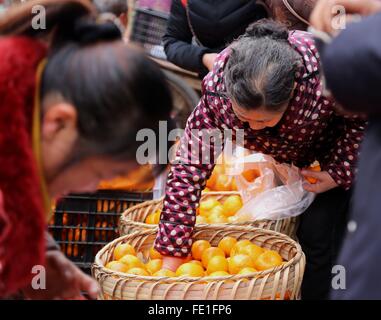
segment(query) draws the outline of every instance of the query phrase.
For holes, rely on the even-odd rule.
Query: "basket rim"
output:
[[[147,206],[158,203],[164,201],[164,195],[162,198],[156,199],[151,200],[140,203],[133,206],[124,211],[120,216],[119,221],[119,228],[126,226],[130,226],[148,229],[155,229],[158,225],[149,224],[142,222],[133,220],[129,218],[133,211],[138,210]],[[231,225],[236,226],[244,226],[251,223],[258,223],[272,221],[282,221],[291,220],[296,217],[286,217],[288,218],[283,218],[275,220],[267,219],[252,220],[240,222],[213,224],[207,224],[203,223],[197,224],[195,225],[201,227],[213,226],[226,227]],[[202,197],[207,196],[211,196],[238,195],[242,196],[241,192],[235,191],[228,191],[220,192],[216,191],[212,191],[202,195]]]
[[[224,229],[208,225],[204,227],[196,227],[195,231],[207,230],[222,231],[250,232],[251,233],[258,232],[263,234],[272,235],[287,241],[296,248],[296,252],[295,256],[285,263],[277,267],[249,274],[241,275],[234,275],[215,277],[206,276],[202,277],[190,277],[186,276],[180,277],[169,277],[147,276],[134,275],[111,270],[106,268],[102,262],[100,257],[107,252],[107,250],[115,244],[120,242],[141,236],[155,235],[158,229],[157,227],[151,230],[139,231],[120,237],[107,244],[96,254],[92,268],[93,269],[102,269],[102,272],[108,275],[108,276],[117,275],[123,280],[133,280],[151,282],[156,281],[154,282],[160,281],[168,283],[189,282],[198,282],[206,280],[211,281],[234,280],[250,279],[254,277],[261,277],[281,271],[302,260],[305,256],[299,243],[298,243],[288,236],[275,231],[247,226],[230,226]]]

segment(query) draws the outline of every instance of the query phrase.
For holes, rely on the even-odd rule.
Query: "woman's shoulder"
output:
[[[231,52],[229,48],[226,48],[218,55],[214,63],[213,68],[204,78],[202,82],[202,88],[204,92],[210,92],[218,94],[225,94],[224,75],[224,70],[229,58]]]
[[[289,32],[288,42],[289,41],[291,45],[300,46],[300,45],[311,46],[315,47],[315,42],[312,33],[306,31],[298,30],[293,30]]]
[[[304,31],[295,30],[290,32],[289,35],[288,40],[290,44],[300,55],[302,59],[303,63],[303,78],[308,78],[315,75],[319,75],[320,63],[320,57],[313,37],[311,33]]]

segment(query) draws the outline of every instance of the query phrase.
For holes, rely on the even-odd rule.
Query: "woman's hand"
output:
[[[318,30],[329,33],[335,33],[341,31],[334,27],[336,24],[334,19],[340,19],[344,18],[348,21],[352,20],[353,15],[358,15],[365,16],[373,14],[381,11],[381,2],[378,0],[319,0],[316,5],[310,17],[310,22],[313,27]],[[337,11],[340,5],[345,11],[345,17],[339,16]]]
[[[167,256],[163,256],[163,260],[162,269],[166,269],[176,272],[176,271],[180,265],[184,263],[186,259],[184,258],[180,258]]]
[[[30,299],[46,300],[57,299],[77,299],[81,300],[85,299],[81,292],[86,292],[91,299],[96,299],[99,289],[97,282],[89,276],[85,274],[68,259],[67,259],[63,253],[57,250],[46,251],[46,263],[45,267],[46,273],[45,272],[46,289],[36,289],[30,286],[23,290],[25,296]]]
[[[202,61],[205,67],[210,71],[212,70],[213,66],[213,65],[218,54],[214,53],[206,53],[208,54],[204,54],[202,58]]]
[[[315,193],[322,193],[334,188],[338,186],[336,182],[333,179],[327,171],[318,172],[306,169],[303,169],[301,173],[304,177],[309,177],[314,178],[318,181],[314,184],[312,184],[307,181],[303,184],[304,189],[307,191]]]

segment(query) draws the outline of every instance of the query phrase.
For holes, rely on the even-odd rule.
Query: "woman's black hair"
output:
[[[241,107],[248,109],[256,109],[264,107],[271,111],[278,112],[290,98],[293,90],[295,78],[295,74],[298,68],[301,58],[288,42],[288,29],[283,25],[270,19],[262,19],[252,24],[247,28],[246,33],[231,45],[231,53],[225,69],[224,78],[227,92],[230,98],[234,101]]]
[[[77,109],[78,119],[78,128],[81,141],[78,149],[87,155],[105,155],[118,159],[135,160],[135,153],[131,150],[136,150],[138,146],[136,135],[140,129],[152,129],[158,133],[159,121],[170,121],[169,117],[172,106],[171,95],[164,74],[156,64],[145,56],[142,52],[119,41],[121,36],[118,28],[111,23],[105,24],[100,24],[84,19],[77,22],[56,37],[43,75],[42,96],[59,95],[65,101],[70,103]]]
[[[122,42],[120,30],[112,23],[102,23],[97,20],[97,11],[89,0],[29,0],[7,11],[6,15],[0,17],[0,36],[20,35],[42,39],[48,43],[49,51],[47,64],[42,77],[41,96],[43,100],[43,107],[49,107],[45,102],[60,99],[73,105],[77,112],[77,124],[80,137],[77,147],[75,161],[84,157],[100,155],[118,160],[135,160],[137,147],[142,143],[137,141],[137,132],[142,129],[153,130],[158,141],[159,137],[159,120],[167,121],[169,130],[174,127],[170,114],[172,107],[172,99],[167,81],[159,66],[139,50]],[[35,17],[33,10],[37,5],[44,8],[46,21],[46,29],[35,29],[32,22]]]

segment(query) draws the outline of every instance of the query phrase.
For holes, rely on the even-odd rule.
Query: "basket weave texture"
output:
[[[286,262],[275,268],[246,275],[235,275],[220,277],[208,277],[196,278],[183,276],[170,278],[166,277],[140,276],[117,272],[104,268],[107,263],[112,260],[114,248],[121,243],[128,243],[134,246],[138,252],[142,252],[145,258],[155,239],[157,229],[144,231],[140,233],[129,234],[115,240],[106,246],[97,254],[92,269],[93,277],[99,282],[101,289],[100,299],[105,300],[232,300],[269,300],[300,299],[300,289],[305,266],[305,257],[299,244],[287,236],[273,231],[249,227],[228,226],[224,229],[207,226],[194,228],[193,240],[205,239],[209,241],[215,247],[224,236],[231,236],[239,240],[247,239],[264,248],[277,251]]]
[[[146,224],[145,221],[149,214],[162,209],[163,199],[152,200],[134,206],[125,211],[121,216],[119,222],[119,231],[120,235],[124,235],[136,232],[140,232],[146,230],[152,230],[156,228],[156,225],[150,224]],[[261,220],[231,223],[216,224],[219,228],[223,228],[227,226],[250,226],[279,232],[289,236],[294,239],[296,239],[296,232],[299,218],[295,217],[276,220]],[[223,202],[229,195],[239,195],[239,192],[210,192],[203,194],[201,200],[206,200],[212,197]],[[198,226],[207,226],[204,224],[198,224]]]

